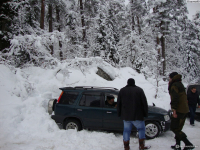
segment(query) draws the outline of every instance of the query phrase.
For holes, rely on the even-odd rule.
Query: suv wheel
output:
[[[75,130],[80,131],[82,128],[80,122],[74,119],[69,119],[71,120],[67,120],[65,123],[65,128],[66,130],[71,129],[77,129]]]
[[[150,121],[146,122],[145,121],[146,133],[145,134],[147,139],[152,139],[156,137],[160,134],[161,130],[161,129],[160,125],[156,122]]]

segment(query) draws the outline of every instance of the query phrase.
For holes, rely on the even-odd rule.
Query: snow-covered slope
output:
[[[155,99],[156,89],[153,79],[146,80],[142,74],[139,74],[131,68],[114,68],[105,62],[100,61],[100,63],[90,64],[80,66],[80,62],[78,67],[70,67],[69,63],[60,63],[53,69],[44,69],[37,67],[31,67],[20,69],[12,68],[4,65],[0,65],[0,149],[5,150],[84,150],[110,150],[123,149],[122,137],[122,133],[109,133],[101,131],[89,131],[85,130],[78,132],[71,130],[60,130],[53,120],[51,118],[47,111],[47,104],[49,99],[56,98],[60,95],[59,87],[72,86],[99,86],[114,87],[119,89],[125,86],[128,79],[130,78],[134,78],[137,86],[143,88],[148,100],[148,104],[151,105],[154,103],[158,106],[167,110],[170,108],[169,103],[170,99],[167,90],[167,82],[161,82],[160,85],[157,99]],[[173,134],[170,130],[164,134],[161,134],[160,137],[152,140],[149,140],[145,143],[152,145],[152,150],[157,149],[168,150],[170,145],[174,143]],[[187,120],[184,130],[189,136],[189,138],[194,144],[198,145],[198,139],[200,135],[200,131],[197,130],[200,126],[198,122],[195,127],[190,127]],[[97,67],[100,67],[112,77],[113,81],[107,81],[96,74],[97,70]],[[138,149],[138,142],[135,136],[131,136],[131,149]]]

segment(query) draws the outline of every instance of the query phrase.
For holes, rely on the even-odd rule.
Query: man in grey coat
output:
[[[130,148],[129,146],[130,136],[133,124],[137,129],[139,134],[139,149],[142,150],[148,149],[151,147],[149,146],[145,146],[144,142],[145,138],[145,126],[144,117],[147,117],[148,113],[148,106],[146,97],[143,90],[139,87],[135,85],[135,80],[131,78],[127,80],[127,85],[121,89],[118,95],[117,105],[117,109],[118,115],[123,120],[124,126],[123,136],[124,148],[125,150],[129,150]]]

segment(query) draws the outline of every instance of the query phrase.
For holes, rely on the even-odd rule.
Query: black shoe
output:
[[[173,149],[176,150],[181,150],[181,149],[180,145],[174,145],[170,147]]]
[[[195,126],[195,124],[190,124],[191,126]]]
[[[186,145],[183,150],[191,150],[195,148],[195,146],[193,145]]]
[[[185,146],[183,150],[191,150],[195,148],[195,147],[186,137],[182,140],[185,144]]]
[[[180,140],[176,137],[175,136],[176,142],[176,144],[171,146],[172,149],[177,150],[181,150],[180,144]]]

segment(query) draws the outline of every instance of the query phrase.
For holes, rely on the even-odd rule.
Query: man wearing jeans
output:
[[[148,113],[148,106],[146,97],[143,90],[139,87],[135,85],[135,80],[131,78],[127,80],[127,85],[121,89],[118,95],[117,105],[117,109],[118,115],[123,120],[124,126],[123,136],[124,148],[125,150],[129,150],[130,148],[129,146],[130,136],[133,124],[137,129],[139,134],[139,149],[142,150],[148,149],[151,147],[149,146],[145,146],[144,142],[145,138],[145,126],[144,117],[147,117]]]

